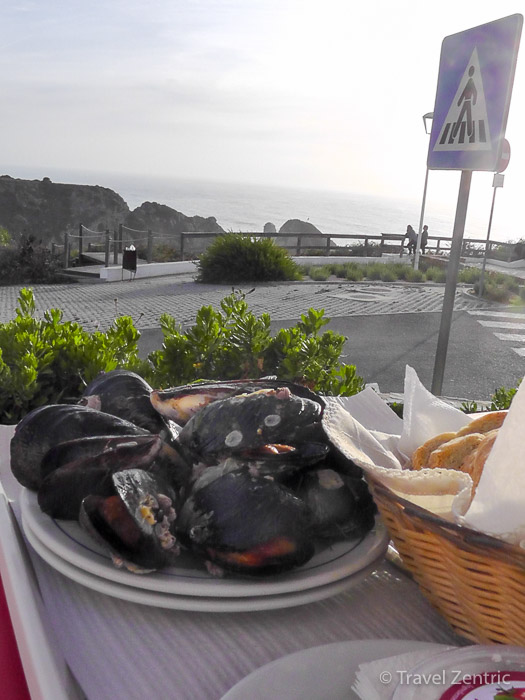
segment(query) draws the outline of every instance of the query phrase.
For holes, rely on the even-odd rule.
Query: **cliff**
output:
[[[53,242],[61,243],[65,232],[76,234],[80,223],[94,231],[116,230],[121,223],[133,229],[150,230],[161,233],[176,234],[185,231],[223,231],[213,217],[206,218],[197,216],[188,217],[167,206],[148,202],[131,211],[123,198],[111,189],[97,186],[53,183],[48,177],[41,180],[23,180],[4,175],[0,177],[0,227],[4,227],[14,239],[24,234],[31,235],[47,244]]]

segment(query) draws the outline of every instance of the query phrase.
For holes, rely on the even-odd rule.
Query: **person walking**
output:
[[[423,229],[421,235],[421,244],[420,242],[421,250],[422,254],[425,254],[425,249],[427,245],[428,241],[428,226],[424,224]]]
[[[415,231],[411,225],[408,225],[404,239],[407,238],[408,240],[407,246],[409,254],[415,254],[417,242],[417,235]]]

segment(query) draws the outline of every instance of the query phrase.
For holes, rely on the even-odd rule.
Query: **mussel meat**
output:
[[[79,522],[98,542],[108,549],[115,565],[119,567],[124,566],[135,573],[147,573],[170,565],[175,562],[180,550],[174,532],[176,517],[174,506],[175,496],[169,487],[147,472],[133,469],[113,473],[112,478],[114,494],[107,497],[92,495],[85,497],[80,508]]]

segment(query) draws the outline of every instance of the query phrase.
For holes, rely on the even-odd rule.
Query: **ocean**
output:
[[[106,172],[97,173],[48,168],[17,168],[5,169],[4,173],[19,178],[38,179],[48,175],[54,182],[99,185],[110,188],[120,194],[132,210],[147,201],[165,204],[188,216],[215,217],[219,225],[226,231],[261,232],[265,223],[271,222],[279,229],[288,219],[298,219],[310,222],[325,234],[374,235],[389,233],[404,234],[409,223],[418,231],[422,199],[405,200],[355,193],[236,183],[136,175]],[[431,235],[452,236],[456,199],[452,197],[449,206],[438,205],[428,198],[424,220]],[[482,208],[470,206],[464,237],[486,240],[490,205],[490,197]],[[518,240],[510,234],[511,228],[501,228],[492,232],[491,239],[497,241]],[[344,239],[337,239],[338,245],[344,245]]]

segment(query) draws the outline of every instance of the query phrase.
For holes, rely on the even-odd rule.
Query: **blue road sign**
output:
[[[497,171],[505,133],[523,20],[522,14],[515,14],[447,37],[442,42],[438,81],[427,163],[429,169]]]

